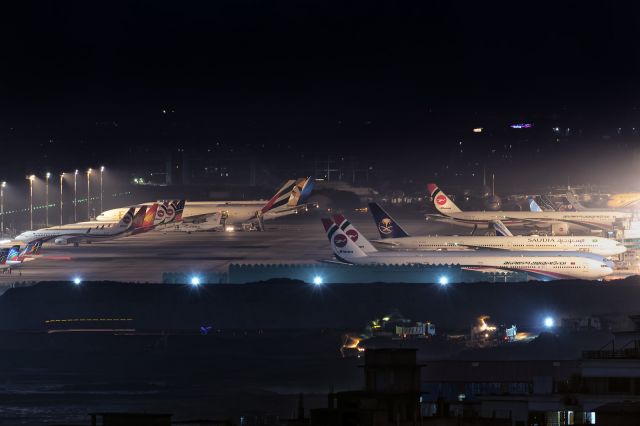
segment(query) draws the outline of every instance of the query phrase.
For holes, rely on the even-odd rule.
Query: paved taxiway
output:
[[[0,273],[0,287],[18,281],[69,280],[76,276],[86,280],[106,280],[140,282],[160,282],[163,272],[201,273],[226,271],[230,263],[310,263],[332,258],[330,248],[319,219],[322,213],[315,211],[304,215],[298,215],[267,222],[265,232],[205,232],[193,233],[152,231],[148,233],[100,243],[59,246],[48,244],[42,250],[42,258],[29,262],[20,268],[16,268],[11,275]],[[468,233],[470,228],[457,228],[446,225],[426,222],[418,211],[403,211],[398,216],[407,232],[416,234],[433,233]],[[378,233],[369,213],[350,213],[348,218],[369,238],[378,238]]]

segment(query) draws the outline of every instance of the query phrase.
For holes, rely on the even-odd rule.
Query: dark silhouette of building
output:
[[[91,421],[91,426],[171,426],[171,420],[172,414],[156,413],[114,413],[90,413]]]
[[[381,425],[415,425],[420,423],[420,370],[421,366],[416,363],[416,349],[370,349],[365,352],[365,362],[364,367],[365,385],[363,390],[333,393],[329,395],[328,408],[324,409],[311,410],[311,424],[315,426],[352,425]]]

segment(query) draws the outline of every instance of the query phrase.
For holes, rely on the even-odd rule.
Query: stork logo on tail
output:
[[[438,205],[443,206],[447,201],[446,196],[442,195],[444,194],[439,194],[435,199],[435,201]]]
[[[343,234],[336,234],[333,238],[333,242],[336,247],[341,248],[345,247],[347,243],[347,237]]]
[[[350,229],[345,232],[348,237],[354,242],[356,242],[357,241],[359,236],[358,232],[354,229]]]

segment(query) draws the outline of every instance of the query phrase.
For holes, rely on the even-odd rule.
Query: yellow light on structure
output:
[[[90,167],[87,171],[87,174],[91,174],[92,173],[92,169]]]
[[[28,175],[28,180],[33,181],[34,181],[36,177],[34,176],[36,175],[30,175],[29,177]]]
[[[473,129],[473,133],[481,133],[483,132],[483,128],[481,127],[477,127]]]

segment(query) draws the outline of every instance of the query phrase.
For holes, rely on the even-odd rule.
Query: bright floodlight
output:
[[[33,181],[34,181],[36,177],[34,176],[36,175],[31,174],[33,175],[29,175],[27,178],[28,180]]]
[[[105,168],[106,167],[102,166],[100,168],[100,172],[104,172]]]
[[[318,275],[313,278],[313,284],[318,285],[322,285],[323,283],[323,278],[320,276]]]
[[[449,282],[449,280],[447,276],[441,276],[439,279],[439,284],[445,286],[443,285],[447,285]]]
[[[79,172],[78,169],[76,169],[74,173],[76,176]]]
[[[6,181],[3,181],[0,185],[2,188],[6,187]]]
[[[554,326],[555,322],[553,318],[551,317],[546,317],[544,320],[544,326],[547,328],[551,328]]]
[[[201,283],[200,277],[196,276],[193,276],[190,281],[191,285],[196,286],[200,285]]]
[[[82,281],[80,277],[77,277],[73,278],[73,282],[76,286],[77,285],[81,284]]]
[[[46,178],[50,178],[51,177],[51,173],[49,172],[46,173]]]

